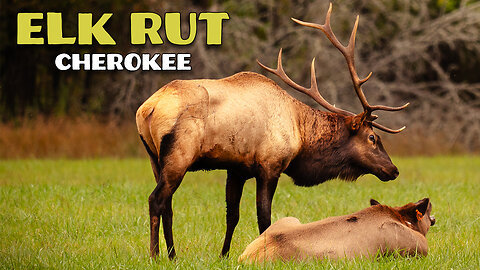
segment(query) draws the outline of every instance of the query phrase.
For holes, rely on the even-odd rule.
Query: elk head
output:
[[[429,198],[424,198],[415,203],[409,203],[403,206],[399,207],[392,208],[399,213],[404,220],[408,227],[419,232],[425,236],[428,231],[430,227],[434,225],[436,221],[435,217],[431,215],[432,205]],[[370,199],[370,205],[380,205],[380,203],[374,199]]]
[[[345,123],[350,133],[350,138],[348,144],[348,149],[350,149],[352,162],[364,171],[372,173],[383,181],[387,181],[395,179],[399,174],[397,168],[391,161],[382,144],[379,136],[373,132],[373,127],[389,133],[398,133],[405,129],[405,126],[399,129],[390,129],[373,121],[378,117],[372,113],[377,110],[392,111],[398,111],[407,107],[409,103],[399,107],[393,107],[381,105],[371,105],[369,104],[361,87],[371,77],[372,72],[366,77],[362,79],[359,78],[354,64],[354,56],[355,38],[359,20],[359,16],[357,16],[354,27],[352,31],[348,45],[344,46],[339,42],[332,30],[330,24],[330,17],[332,9],[332,4],[330,4],[325,23],[321,25],[313,23],[305,22],[292,18],[293,21],[301,25],[318,29],[322,31],[336,48],[341,52],[345,59],[350,73],[354,89],[362,105],[364,112],[357,114],[335,107],[325,100],[319,92],[315,72],[315,57],[312,61],[311,66],[311,84],[310,88],[306,88],[294,82],[285,72],[282,65],[282,49],[279,50],[277,69],[272,69],[262,64],[257,60],[258,64],[265,69],[281,78],[287,84],[296,90],[305,94],[310,97],[323,107],[332,112],[341,115],[345,117]]]

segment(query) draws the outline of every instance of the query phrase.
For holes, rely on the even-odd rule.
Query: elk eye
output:
[[[375,136],[373,135],[369,135],[369,140],[373,143],[375,143]]]

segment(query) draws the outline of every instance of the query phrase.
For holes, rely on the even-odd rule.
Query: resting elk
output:
[[[329,104],[318,91],[313,60],[311,71],[311,87],[307,89],[292,81],[285,73],[282,67],[280,50],[277,69],[271,69],[259,63],[262,67],[278,76],[291,87],[309,96],[330,112],[314,109],[290,96],[272,80],[254,72],[242,72],[223,79],[175,80],[162,87],[141,105],[135,115],[139,134],[149,156],[157,185],[149,197],[150,230],[151,234],[150,250],[152,258],[159,254],[159,223],[161,219],[169,258],[175,258],[172,230],[172,197],[187,171],[222,169],[227,170],[226,188],[227,226],[222,255],[228,254],[233,233],[239,219],[239,205],[244,184],[247,179],[256,177],[256,196],[257,218],[260,234],[271,225],[271,203],[280,175],[284,173],[291,177],[297,186],[313,186],[334,178],[339,178],[352,181],[364,174],[373,174],[383,181],[393,180],[400,174],[386,152],[378,135],[373,131],[373,127],[391,133],[397,133],[404,129],[393,130],[374,122],[377,117],[371,113],[376,110],[397,111],[408,106],[394,107],[369,104],[361,88],[370,77],[371,73],[364,79],[359,79],[354,64],[354,48],[358,17],[351,35],[349,44],[345,47],[337,40],[330,26],[331,4],[324,25],[293,20],[302,25],[320,29],[345,57],[355,91],[365,111],[356,115]]]
[[[369,200],[372,206],[349,215],[330,217],[319,221],[303,224],[295,217],[286,217],[277,221],[245,248],[238,260],[250,263],[277,260],[285,260],[334,259],[346,258],[351,259],[363,257],[370,258],[392,254],[404,256],[427,255],[428,249],[426,234],[431,226],[435,225],[436,219],[431,215],[432,207],[429,198],[425,198],[415,203],[409,203],[400,207],[391,207],[384,205],[373,199]]]

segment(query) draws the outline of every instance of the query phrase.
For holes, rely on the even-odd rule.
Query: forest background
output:
[[[136,131],[134,114],[139,105],[161,86],[175,79],[222,78],[241,71],[254,71],[264,74],[278,82],[285,90],[313,107],[317,106],[313,101],[294,91],[258,66],[255,58],[270,66],[275,66],[278,49],[283,48],[284,67],[289,75],[302,85],[309,86],[309,63],[316,56],[318,82],[321,93],[331,104],[360,113],[361,107],[354,93],[343,57],[319,31],[300,26],[291,21],[290,17],[322,24],[329,2],[324,0],[263,0],[225,1],[213,0],[191,1],[116,0],[98,1],[89,0],[47,1],[30,0],[24,1],[2,0],[0,11],[0,158],[47,158],[124,157],[146,156]],[[332,27],[341,41],[346,43],[356,15],[360,15],[359,31],[357,35],[356,58],[357,69],[361,78],[372,71],[374,76],[363,86],[370,103],[397,106],[410,101],[410,106],[404,111],[397,113],[381,113],[380,122],[396,128],[406,125],[407,129],[399,135],[383,135],[390,153],[394,155],[419,155],[476,153],[480,151],[480,23],[480,1],[442,0],[417,1],[409,0],[333,1]],[[133,45],[129,44],[130,27],[126,20],[132,12],[156,12],[162,16],[166,12],[182,12],[182,23],[184,38],[189,34],[188,13],[209,11],[228,12],[230,19],[223,24],[223,41],[221,46],[206,46],[204,26],[199,23],[195,42],[187,46],[177,46],[166,43],[161,45]],[[48,12],[62,12],[64,36],[77,36],[77,13],[82,12],[93,12],[95,22],[104,12],[114,13],[104,28],[113,36],[118,37],[116,46],[44,45],[16,45],[17,17],[18,12]],[[179,72],[165,71],[58,71],[54,64],[55,56],[61,53],[150,53],[187,52],[192,54],[191,62],[192,70]],[[42,20],[42,36],[46,33],[46,20]]]

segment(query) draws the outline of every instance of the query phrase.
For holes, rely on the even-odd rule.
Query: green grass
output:
[[[189,173],[174,196],[174,237],[178,258],[174,263],[166,259],[165,243],[161,235],[161,255],[158,261],[149,260],[149,228],[147,198],[154,187],[153,175],[148,161],[141,159],[122,160],[103,159],[98,160],[34,160],[0,161],[0,268],[12,269],[37,268],[101,268],[200,269],[249,268],[254,267],[237,263],[237,259],[243,250],[257,235],[254,179],[247,182],[241,204],[241,217],[235,233],[229,259],[219,259],[225,228],[225,171]],[[335,180],[310,188],[295,187],[287,177],[281,177],[273,202],[272,221],[287,216],[295,216],[304,223],[335,215],[347,214],[367,207],[370,197],[392,206],[400,205],[430,196],[437,223],[427,235],[430,251],[426,258],[399,258],[389,257],[371,260],[274,263],[262,265],[267,268],[290,269],[333,268],[361,269],[393,268],[410,269],[477,269],[480,264],[480,157],[436,157],[432,158],[394,158],[401,173],[397,180],[385,184],[372,176],[364,176],[354,183]]]

